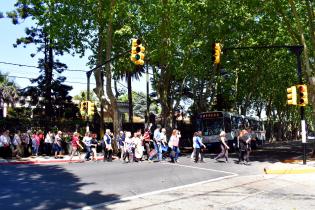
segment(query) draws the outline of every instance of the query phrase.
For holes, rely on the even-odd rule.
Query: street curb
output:
[[[302,165],[303,161],[301,160],[296,159],[292,159],[284,162],[284,161],[265,167],[264,170],[265,174],[298,174],[311,173],[315,173],[315,163],[314,161],[310,161],[309,160],[308,165]]]
[[[60,163],[79,163],[82,161],[78,160],[71,160],[71,161],[68,159],[52,159],[48,160],[34,160],[18,161],[14,161],[0,162],[0,165],[13,165],[32,164],[43,164]],[[101,157],[97,157],[97,161],[102,160],[104,160],[103,159],[102,155]],[[90,161],[84,161],[87,162],[93,162],[92,160]],[[117,158],[113,157],[113,161],[114,160]],[[84,163],[83,161],[82,163]]]
[[[315,168],[304,168],[298,169],[294,168],[282,169],[272,169],[264,168],[265,175],[266,174],[300,174],[311,173],[315,173]]]

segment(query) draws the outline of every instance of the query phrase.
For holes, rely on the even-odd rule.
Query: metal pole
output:
[[[146,124],[147,122],[147,127],[149,127],[149,109],[150,105],[149,90],[149,74],[148,65],[149,65],[147,61],[146,66],[146,106],[147,104],[146,111],[147,120]]]
[[[87,100],[89,104],[91,102],[89,102],[90,100],[90,79],[92,72],[93,71],[89,71],[85,74],[87,74]],[[87,120],[86,131],[88,132],[90,131],[89,126],[90,122],[89,124],[89,116],[87,113]]]
[[[301,126],[302,141],[303,149],[303,163],[305,166],[306,162],[306,128],[305,115],[305,111],[304,106],[301,106],[300,108]],[[298,79],[300,84],[303,84],[302,75],[301,58],[301,54],[303,50],[303,46],[295,46],[297,47],[292,47],[291,50],[296,54],[297,60],[297,69]]]

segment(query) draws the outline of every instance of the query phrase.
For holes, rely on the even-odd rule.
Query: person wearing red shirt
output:
[[[78,153],[79,158],[80,162],[83,162],[83,158],[82,160],[80,152],[78,148],[79,146],[82,150],[83,148],[84,147],[80,144],[79,139],[79,134],[77,132],[73,132],[75,133],[73,134],[71,142],[72,148],[70,159],[69,159],[71,163],[71,161],[72,159],[75,154]]]
[[[144,144],[146,151],[147,156],[146,160],[150,159],[149,158],[150,150],[150,140],[151,142],[150,133],[151,135],[150,130],[150,128],[147,128],[144,133],[143,138]]]

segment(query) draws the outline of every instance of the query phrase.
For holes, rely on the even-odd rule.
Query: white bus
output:
[[[203,132],[203,142],[209,149],[219,147],[219,135],[221,131],[225,131],[227,135],[227,139],[229,147],[233,149],[237,146],[237,138],[239,131],[243,129],[248,126],[252,127],[253,137],[257,140],[253,142],[253,146],[257,146],[257,144],[262,144],[265,140],[265,133],[263,123],[259,120],[253,117],[247,117],[227,112],[221,111],[215,111],[211,112],[206,112],[199,114],[197,122],[197,129]]]

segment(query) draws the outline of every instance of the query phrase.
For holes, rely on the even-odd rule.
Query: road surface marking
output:
[[[189,166],[176,164],[166,163],[162,163],[166,165],[168,165],[167,164],[180,166],[181,167],[185,167],[197,169],[202,170],[212,171],[224,173],[231,174],[226,176],[216,178],[198,182],[193,183],[174,187],[169,188],[150,192],[137,195],[133,196],[131,196],[115,200],[102,203],[89,206],[85,206],[81,208],[78,209],[82,210],[92,210],[96,208],[105,207],[108,205],[121,202],[124,201],[128,201],[147,196],[154,195],[162,193],[176,190],[184,188],[187,188],[212,182],[221,180],[238,176],[238,174],[230,172],[222,171],[213,169],[201,168],[193,166]]]
[[[167,165],[171,165],[183,167],[196,169],[210,171],[223,173],[235,175],[239,175],[238,174],[231,172],[224,171],[212,169],[204,168],[193,166],[179,164],[169,163],[163,163],[161,164]]]

